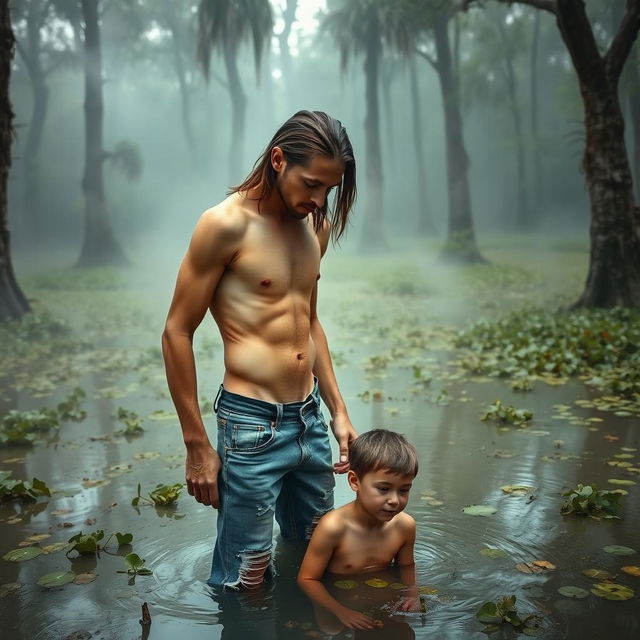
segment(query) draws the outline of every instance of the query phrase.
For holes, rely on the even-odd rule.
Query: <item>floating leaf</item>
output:
[[[497,508],[487,505],[470,505],[463,508],[462,510],[465,514],[473,516],[482,516],[484,517],[493,515],[497,512]]]
[[[634,565],[629,565],[631,566],[627,566],[621,567],[621,571],[633,576],[640,577],[640,566]]]
[[[419,594],[428,595],[433,595],[438,593],[438,589],[432,587],[426,586],[422,586],[418,587],[418,589]]]
[[[388,582],[379,578],[373,578],[368,580],[367,580],[363,583],[365,584],[372,587],[377,588],[383,588],[388,586],[389,584]]]
[[[97,577],[97,575],[92,573],[84,573],[76,575],[73,581],[76,584],[87,584],[93,582]]]
[[[57,552],[65,549],[69,547],[68,543],[62,542],[56,542],[58,543],[53,543],[49,545],[42,546],[43,553],[48,554]]]
[[[541,573],[548,570],[552,570],[556,568],[552,563],[545,561],[539,560],[535,561],[515,564],[515,568],[522,573],[534,574]]]
[[[583,574],[591,578],[602,580],[607,580],[615,578],[615,574],[605,570],[601,569],[592,568],[583,570]]]
[[[42,576],[37,580],[37,584],[46,587],[54,587],[59,586],[73,582],[76,577],[76,573],[69,571],[58,571],[49,573]]]
[[[631,480],[621,479],[608,479],[607,482],[611,484],[625,486],[631,486],[636,485],[636,482]]]
[[[632,555],[636,553],[635,549],[626,546],[618,545],[608,545],[602,548],[607,553],[615,555],[622,555],[620,556]]]
[[[5,560],[16,562],[20,562],[32,559],[42,554],[43,550],[39,547],[31,546],[26,548],[15,549],[6,553],[6,554],[1,557]]]
[[[631,599],[634,595],[634,590],[626,586],[608,582],[602,583],[595,583],[590,590],[593,594],[604,599],[620,601]]]
[[[390,589],[397,590],[405,589],[406,587],[406,585],[402,583],[396,582],[389,584]]]
[[[347,580],[339,580],[334,582],[334,586],[340,589],[347,590],[355,588],[358,586],[358,582],[354,580],[350,580],[346,579]]]
[[[516,496],[523,496],[533,492],[535,489],[534,487],[523,485],[505,485],[501,487],[503,493]]]
[[[558,589],[558,592],[562,595],[569,598],[578,599],[582,599],[589,596],[589,592],[588,591],[579,587],[571,586],[563,586]]]
[[[508,553],[502,549],[494,548],[485,548],[480,550],[480,554],[486,557],[493,558],[497,558],[508,557]]]

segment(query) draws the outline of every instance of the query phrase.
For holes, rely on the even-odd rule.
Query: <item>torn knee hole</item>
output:
[[[239,556],[241,561],[239,572],[239,583],[246,588],[251,588],[259,586],[264,581],[264,576],[271,563],[271,549],[264,551],[246,551],[240,552]]]

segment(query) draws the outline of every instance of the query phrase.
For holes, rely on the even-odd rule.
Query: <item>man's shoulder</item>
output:
[[[200,219],[200,225],[209,232],[218,234],[222,234],[228,237],[234,237],[239,238],[243,236],[250,221],[251,215],[249,210],[243,204],[242,200],[235,194],[230,194],[226,199],[204,211]]]

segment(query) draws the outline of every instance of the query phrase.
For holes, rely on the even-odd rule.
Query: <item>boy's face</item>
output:
[[[352,489],[357,492],[357,501],[367,513],[377,520],[384,522],[389,521],[406,507],[414,476],[394,473],[386,469],[379,469],[358,477],[354,471],[349,472],[348,481]]]

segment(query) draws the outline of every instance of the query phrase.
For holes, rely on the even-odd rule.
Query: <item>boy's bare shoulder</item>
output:
[[[399,529],[404,533],[410,535],[415,533],[416,527],[416,523],[414,518],[410,515],[405,512],[402,512],[395,516],[394,521]]]
[[[325,537],[340,538],[346,531],[348,524],[348,520],[345,516],[345,506],[330,511],[323,516],[319,521],[314,533]]]

